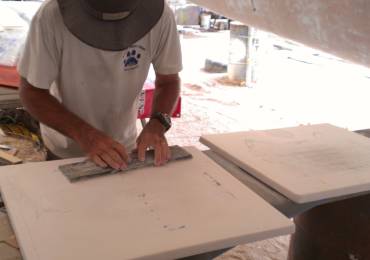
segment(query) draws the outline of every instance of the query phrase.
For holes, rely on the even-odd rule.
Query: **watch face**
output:
[[[167,114],[159,112],[155,113],[152,117],[153,118],[155,118],[165,127],[166,131],[170,129],[172,124],[171,121],[171,117]]]
[[[170,126],[171,124],[171,117],[167,114],[163,114],[163,116],[166,121]]]
[[[163,125],[165,126],[166,130],[166,131],[170,129],[172,125],[170,116],[167,114],[162,114],[163,122],[164,120]]]

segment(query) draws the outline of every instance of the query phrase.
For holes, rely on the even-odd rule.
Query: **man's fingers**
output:
[[[145,138],[144,140],[139,138],[137,144],[137,149],[138,157],[140,161],[144,161],[145,159],[145,154],[147,150],[147,148],[151,146],[152,147],[154,148],[154,163],[157,167],[158,166],[165,164],[170,158],[170,154],[169,149],[167,142],[165,138],[157,138],[159,137],[156,138],[150,142],[145,142]]]
[[[170,148],[166,142],[167,156],[167,161],[169,161],[170,160],[172,156]]]
[[[170,158],[170,150],[168,145],[166,141],[164,141],[161,143],[162,147],[163,155],[163,159],[164,163],[168,162]]]
[[[95,164],[103,168],[106,168],[108,165],[98,156],[96,155],[91,158]]]
[[[170,158],[170,150],[166,139],[164,137],[162,141],[161,139],[162,152],[163,158],[163,162],[166,163]]]
[[[138,159],[143,162],[144,160],[145,162],[145,154],[147,149],[147,145],[142,143],[139,143],[137,149],[138,155]]]
[[[119,153],[114,149],[113,148],[106,151],[108,152],[106,152],[119,166],[120,164],[120,168],[126,168],[127,166],[127,161],[123,159]]]
[[[161,144],[157,144],[155,147],[155,152],[154,150],[155,155],[154,157],[155,165],[158,166],[162,165],[163,163],[163,150]]]
[[[118,144],[114,145],[114,149],[117,151],[120,156],[124,161],[124,162],[128,163],[130,160],[129,155],[128,155],[126,150],[123,145],[119,144],[121,143],[116,143]]]
[[[118,164],[109,154],[105,153],[104,153],[100,155],[100,158],[109,166],[114,169],[119,170],[121,167],[122,166]]]

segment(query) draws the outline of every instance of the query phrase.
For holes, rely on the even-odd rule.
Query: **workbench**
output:
[[[296,225],[296,231],[291,237],[288,259],[291,260],[333,259],[337,260],[352,259],[369,259],[370,255],[370,250],[368,246],[370,239],[370,229],[369,225],[370,211],[368,207],[370,199],[370,191],[368,191],[306,203],[296,203],[259,180],[233,163],[214,152],[209,150],[204,152],[212,159],[245,185],[286,216],[293,219]],[[364,136],[370,138],[370,129],[355,131],[355,132]]]

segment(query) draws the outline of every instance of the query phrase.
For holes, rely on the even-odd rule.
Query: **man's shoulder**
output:
[[[43,2],[43,3],[40,7],[36,15],[35,14],[35,19],[36,19],[43,22],[49,22],[59,16],[60,16],[60,13],[58,4],[57,0],[47,0]]]
[[[168,22],[168,19],[171,19],[174,14],[172,10],[167,3],[165,3],[163,12],[162,16],[160,20],[164,22]]]
[[[174,22],[174,14],[172,10],[165,1],[165,4],[163,12],[161,17],[155,27],[153,28],[156,33],[154,34],[158,36],[159,36],[161,31],[166,27],[170,25],[170,24]]]

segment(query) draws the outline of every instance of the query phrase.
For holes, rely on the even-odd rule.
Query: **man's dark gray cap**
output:
[[[80,40],[90,46],[100,49],[110,51],[120,51],[126,49],[142,38],[157,24],[163,13],[165,0],[58,0],[59,7],[65,24],[69,31]]]

